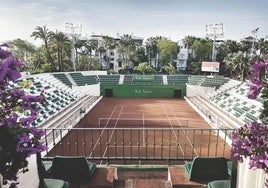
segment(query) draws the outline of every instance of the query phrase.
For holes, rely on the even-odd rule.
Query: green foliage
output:
[[[193,47],[194,50],[196,55],[196,61],[209,61],[211,60],[212,48],[213,45],[211,41],[203,40],[204,41],[199,40],[195,40],[192,47]]]
[[[191,62],[190,65],[190,69],[191,67],[192,74],[198,74],[198,76],[201,72],[201,62]]]
[[[176,71],[175,67],[170,64],[168,65],[166,65],[162,66],[160,72],[163,73],[173,74],[177,72]]]
[[[163,39],[158,43],[158,47],[160,55],[160,61],[162,66],[165,65],[172,64],[177,55],[178,51],[179,50],[176,42],[173,42],[167,39]]]
[[[156,72],[152,67],[148,66],[148,63],[146,62],[142,62],[144,63],[141,63],[137,66],[133,68],[135,69],[133,70],[138,71],[143,74],[152,74]]]
[[[116,72],[112,69],[110,69],[106,72],[109,74],[116,74]]]
[[[147,58],[145,52],[145,48],[141,46],[136,49],[138,50],[133,51],[131,55],[130,53],[130,61],[132,61],[134,65],[135,66],[136,66],[141,62],[146,62],[147,60]]]

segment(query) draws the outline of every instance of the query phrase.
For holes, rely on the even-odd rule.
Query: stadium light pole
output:
[[[73,71],[76,71],[76,62],[75,45],[75,40],[80,37],[82,29],[82,25],[77,24],[75,25],[72,23],[65,23],[65,32],[67,36],[71,38],[71,59],[73,66]]]
[[[252,47],[251,54],[251,58],[253,56],[254,48],[255,41],[257,38],[256,32],[257,33],[259,29],[257,26],[257,28],[251,31],[251,32],[253,35]]]
[[[212,61],[215,61],[216,59],[216,55],[215,51],[216,47],[216,39],[220,37],[223,37],[223,23],[219,23],[221,24],[212,24],[206,25],[206,36],[213,39],[212,57]]]

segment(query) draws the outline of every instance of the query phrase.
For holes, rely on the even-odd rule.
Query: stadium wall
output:
[[[197,96],[201,95],[205,95],[207,94],[215,91],[215,88],[207,87],[200,86],[194,85],[186,84],[186,89],[187,87],[186,92],[187,93],[186,96],[189,97]]]
[[[100,94],[105,97],[116,97],[121,98],[119,97],[134,98],[183,98],[186,94],[186,88],[185,84],[167,85],[123,85],[101,84],[100,89]]]
[[[94,84],[94,85],[78,86],[73,86],[73,88],[71,88],[79,93],[82,93],[86,95],[99,96],[100,96],[100,84]]]

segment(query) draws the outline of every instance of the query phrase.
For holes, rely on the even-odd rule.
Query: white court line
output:
[[[165,107],[164,105],[164,110],[167,117],[169,121],[171,127],[173,131],[174,135],[175,136],[177,141],[179,142],[178,138],[175,131],[170,119],[167,113],[166,105]],[[181,148],[181,144],[179,144],[180,151],[182,152],[183,156],[185,156],[185,154],[182,147]],[[173,108],[172,111],[174,114]]]
[[[197,154],[198,156],[197,152],[194,147],[192,147],[192,144],[190,139],[186,133],[186,131],[184,130],[182,131],[185,133],[187,141],[190,143],[192,148],[196,156]],[[182,128],[180,119],[178,119],[176,114],[175,113],[173,109],[170,111],[172,111],[177,120],[177,121],[181,128]]]
[[[121,107],[121,108],[119,112],[117,117],[117,121],[115,122],[114,129],[115,127],[116,128],[118,121],[120,117],[120,115],[124,107],[124,105],[120,105]],[[111,133],[110,132],[110,137],[108,141],[109,145],[110,143],[110,142],[114,133],[115,130],[113,129]],[[104,157],[106,153],[109,148],[107,145],[103,153],[103,156],[101,157]],[[102,164],[103,160],[101,160],[100,164]]]
[[[94,151],[96,148],[98,144],[98,142],[99,142],[101,137],[104,132],[104,129],[103,129],[98,138],[97,141],[96,141],[94,146],[89,156],[90,158],[92,156]],[[116,107],[117,108],[121,106],[121,110],[123,107],[122,105],[116,105],[113,110],[109,117],[110,120],[111,118],[116,111]],[[105,129],[107,127],[108,123],[108,121],[104,127]]]

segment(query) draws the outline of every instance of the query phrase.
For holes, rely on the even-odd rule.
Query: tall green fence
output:
[[[100,89],[101,95],[105,97],[123,97],[128,98],[126,97],[133,98],[183,98],[186,94],[186,84],[168,85],[121,85],[101,84]]]

